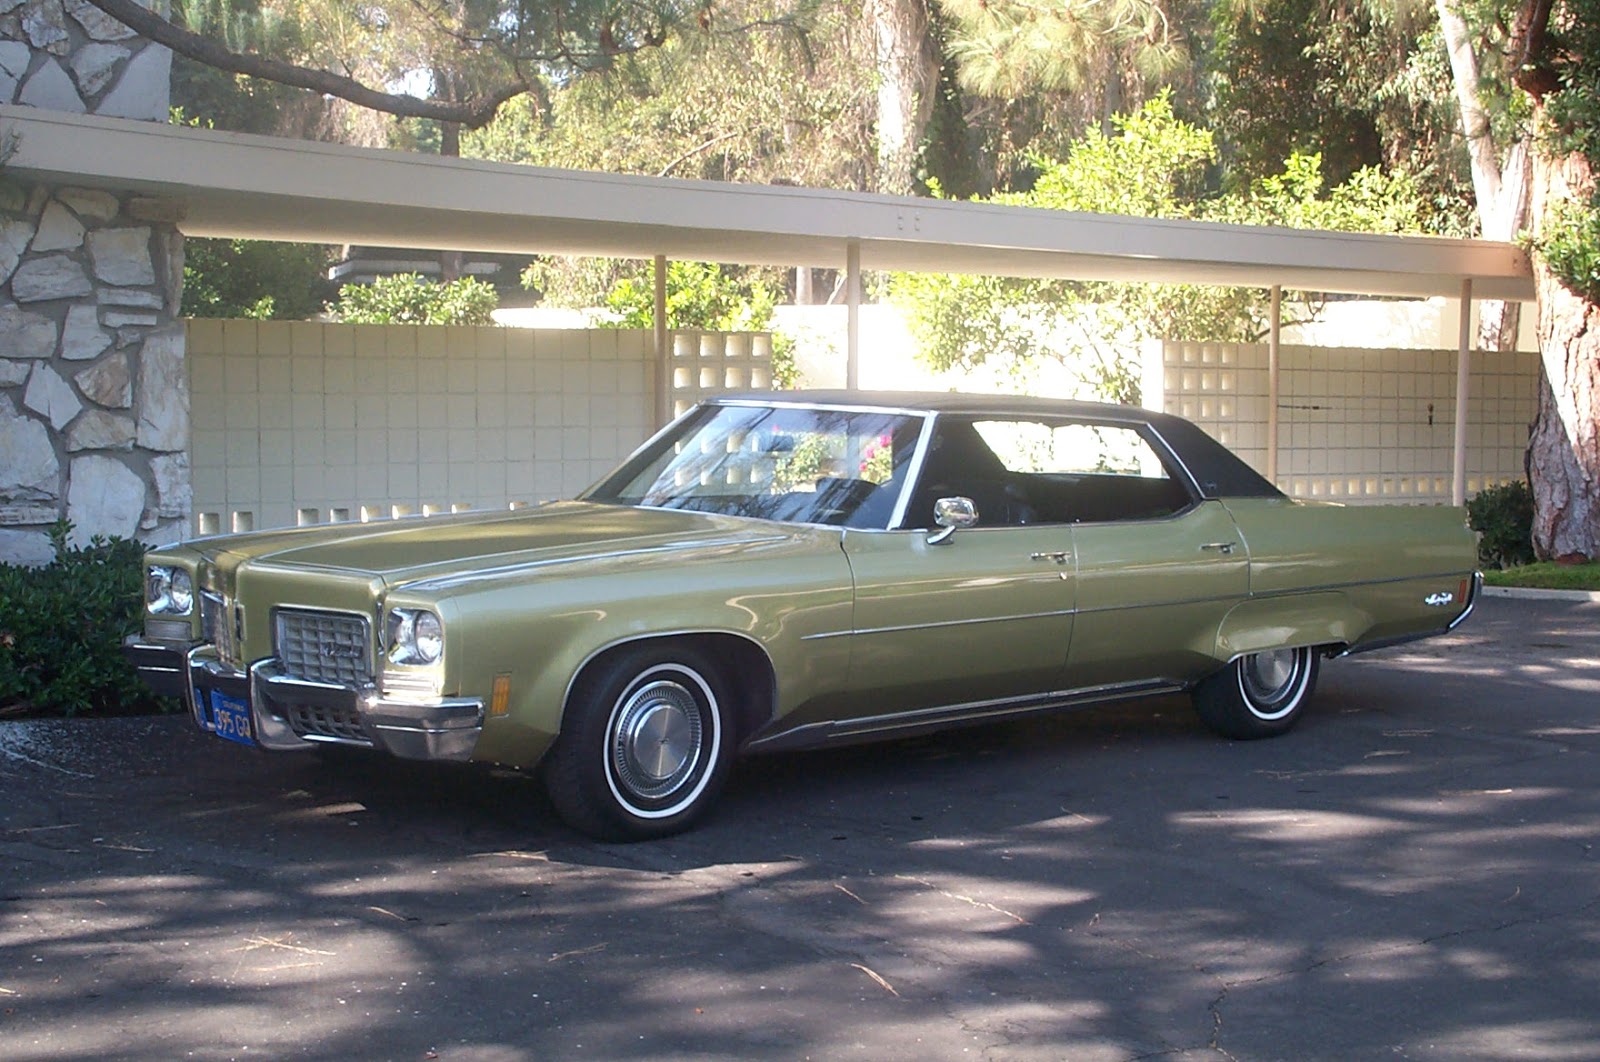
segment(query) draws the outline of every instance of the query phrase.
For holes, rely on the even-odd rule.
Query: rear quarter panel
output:
[[[1219,633],[1219,655],[1225,658],[1260,649],[1293,644],[1325,644],[1359,648],[1367,644],[1443,631],[1465,609],[1476,562],[1476,544],[1461,508],[1437,506],[1343,506],[1278,499],[1232,499],[1227,502],[1250,554],[1250,599],[1231,611]]]

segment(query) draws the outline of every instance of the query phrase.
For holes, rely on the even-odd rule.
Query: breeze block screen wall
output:
[[[1280,347],[1278,450],[1278,487],[1293,496],[1358,504],[1393,502],[1448,504],[1451,496],[1457,353],[1453,351],[1285,346]],[[1192,419],[1264,474],[1268,418],[1268,348],[1262,344],[1206,344],[1157,341],[1145,348],[1143,391],[1146,405]],[[1529,426],[1536,412],[1537,355],[1525,353],[1472,352],[1468,405],[1467,494],[1521,476]]]

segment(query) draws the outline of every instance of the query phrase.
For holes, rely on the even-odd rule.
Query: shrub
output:
[[[0,563],[0,715],[124,715],[177,710],[176,701],[155,696],[142,684],[119,650],[124,636],[137,630],[142,618],[143,546],[134,540],[94,538],[86,548],[68,545],[71,524],[61,520],[50,531],[56,555],[52,563],[38,569]]]
[[[338,302],[328,307],[340,321],[347,323],[433,325],[491,325],[499,297],[493,286],[469,276],[446,282],[431,282],[415,273],[378,277],[371,285],[349,284],[340,290]]]
[[[1525,481],[1517,480],[1482,490],[1467,502],[1468,525],[1480,534],[1478,549],[1480,562],[1489,567],[1502,568],[1530,563],[1536,558],[1531,541],[1534,508],[1531,490]]]

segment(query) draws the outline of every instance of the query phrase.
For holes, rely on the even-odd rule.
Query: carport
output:
[[[30,180],[148,195],[176,205],[173,220],[184,235],[494,252],[600,255],[653,260],[656,282],[657,419],[669,415],[664,266],[669,259],[841,268],[849,278],[848,386],[858,381],[860,281],[862,271],[925,271],[1098,280],[1250,286],[1272,290],[1275,304],[1283,288],[1354,294],[1460,299],[1456,409],[1465,411],[1470,379],[1470,314],[1474,299],[1532,300],[1533,283],[1527,255],[1515,245],[1484,241],[1321,232],[1110,216],[789,187],[748,186],[503,165],[6,106],[0,119],[19,139],[8,169]],[[1457,505],[1465,498],[1466,420],[1456,417],[1453,493]],[[1270,417],[1277,418],[1277,327],[1272,330]],[[1276,466],[1275,432],[1269,431],[1268,476]]]

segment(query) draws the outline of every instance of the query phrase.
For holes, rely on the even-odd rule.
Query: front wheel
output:
[[[564,820],[576,830],[603,841],[629,841],[661,837],[684,830],[702,815],[722,785],[731,756],[732,737],[727,730],[728,689],[720,672],[691,647],[663,645],[627,649],[579,679],[564,713],[561,732],[547,759],[545,777],[550,799]]]
[[[1276,736],[1288,732],[1296,723],[1315,686],[1320,658],[1313,646],[1260,652],[1241,657],[1200,683],[1192,693],[1194,705],[1203,722],[1216,733],[1235,739],[1244,740]]]

